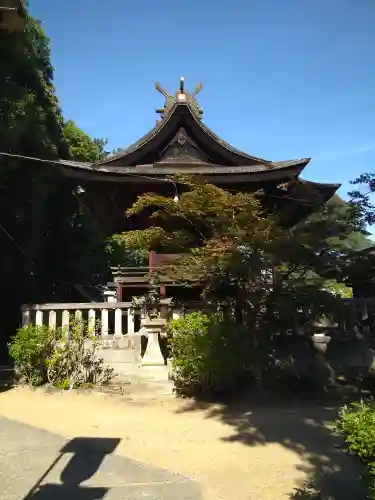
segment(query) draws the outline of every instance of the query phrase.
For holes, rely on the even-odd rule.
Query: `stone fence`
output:
[[[98,339],[97,354],[105,363],[113,368],[118,375],[137,375],[143,366],[154,367],[163,367],[167,364],[160,349],[159,338],[163,335],[166,320],[158,318],[154,321],[143,318],[140,311],[134,308],[131,302],[118,302],[110,300],[109,302],[75,303],[53,303],[26,305],[22,306],[22,326],[32,325],[41,326],[45,325],[52,329],[62,328],[68,331],[73,319],[86,321],[92,331]],[[160,299],[160,305],[169,308],[171,304],[171,299]],[[142,357],[142,338],[147,339],[147,345]]]
[[[163,357],[159,341],[164,332],[166,320],[161,318],[152,319],[142,318],[140,311],[135,309],[130,302],[116,302],[115,297],[108,297],[109,302],[71,303],[58,303],[25,305],[22,309],[22,325],[47,325],[51,328],[68,328],[72,318],[82,319],[90,323],[98,339],[97,354],[121,376],[138,375],[159,371],[161,378],[167,378],[167,360]],[[344,301],[348,307],[348,314],[343,316],[335,327],[318,327],[319,332],[312,335],[313,345],[338,374],[362,366],[368,370],[375,369],[374,358],[375,337],[374,333],[375,315],[375,299],[350,299]],[[176,318],[181,313],[177,310],[171,310],[171,299],[162,299],[159,304],[169,311],[169,316]],[[357,322],[363,326],[362,335],[353,335],[352,325]],[[306,336],[303,331],[290,331],[286,332],[287,338],[300,337]],[[141,345],[147,342],[147,347],[143,350]]]
[[[33,324],[37,326],[47,325],[51,328],[61,327],[68,328],[72,318],[81,319],[85,319],[90,322],[94,326],[97,320],[100,322],[100,332],[94,332],[103,337],[112,334],[116,337],[121,337],[125,334],[134,334],[135,330],[136,311],[134,309],[131,302],[94,302],[90,303],[50,303],[42,304],[24,305],[22,309],[22,326]]]

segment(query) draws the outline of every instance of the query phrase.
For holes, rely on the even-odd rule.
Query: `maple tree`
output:
[[[278,213],[269,213],[264,203],[265,199],[262,190],[255,193],[232,193],[197,178],[180,176],[173,179],[184,187],[177,204],[173,199],[150,193],[141,195],[126,215],[132,217],[147,214],[149,227],[124,233],[120,237],[126,246],[181,253],[180,257],[159,272],[170,274],[175,281],[185,285],[200,284],[203,289],[202,297],[208,302],[216,304],[246,327],[252,340],[253,375],[258,386],[262,387],[262,371],[275,333],[282,333],[298,324],[336,313],[341,306],[341,300],[327,288],[327,269],[338,269],[345,253],[340,242],[352,230],[350,220],[342,221],[328,217],[313,217],[291,228],[281,226]]]

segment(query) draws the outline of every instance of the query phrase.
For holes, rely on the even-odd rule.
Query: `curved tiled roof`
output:
[[[157,122],[156,126],[155,126],[146,134],[134,143],[122,149],[116,153],[107,157],[99,163],[99,165],[109,163],[109,162],[123,157],[129,154],[138,149],[143,145],[151,140],[154,136],[158,134],[161,129],[166,125],[165,119]]]
[[[155,138],[162,135],[173,134],[173,131],[177,132],[178,128],[187,124],[193,135],[200,135],[201,142],[209,141],[211,144],[215,144],[218,151],[222,150],[223,155],[230,153],[233,157],[233,161],[240,159],[242,164],[249,160],[254,163],[258,163],[273,166],[273,162],[249,154],[236,148],[218,136],[208,127],[202,122],[190,108],[189,104],[176,102],[172,107],[169,113],[162,119],[146,134],[134,143],[115,154],[108,157],[101,161],[99,165],[109,164],[120,159],[126,160],[131,155],[142,150],[146,145],[150,145]]]
[[[287,178],[298,177],[304,166],[308,163],[309,159],[284,162],[273,162],[271,170],[268,165],[260,164],[237,166],[225,166],[206,163],[200,163],[194,164],[190,163],[182,164],[159,163],[155,165],[119,166],[112,166],[100,164],[92,164],[84,162],[79,162],[63,160],[56,162],[62,167],[66,167],[70,170],[86,172],[91,174],[119,176],[133,176],[142,178],[143,176],[154,177],[159,177],[168,176],[180,173],[210,175],[220,175],[263,174],[266,176],[271,173],[278,174],[275,178]]]

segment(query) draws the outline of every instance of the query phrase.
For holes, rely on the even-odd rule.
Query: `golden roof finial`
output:
[[[163,108],[155,110],[157,113],[164,117],[173,107],[177,102],[181,103],[188,104],[193,113],[200,119],[203,113],[203,112],[195,98],[197,94],[201,91],[202,87],[202,83],[197,84],[194,91],[191,93],[185,90],[185,81],[184,77],[180,77],[180,82],[179,89],[171,96],[158,82],[155,83],[155,87],[157,91],[163,95],[165,99],[165,103]]]

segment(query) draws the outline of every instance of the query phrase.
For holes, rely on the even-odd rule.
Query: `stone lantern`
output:
[[[22,0],[0,0],[0,31],[7,31],[11,32],[16,31],[22,31],[24,28],[26,15],[26,11]]]

